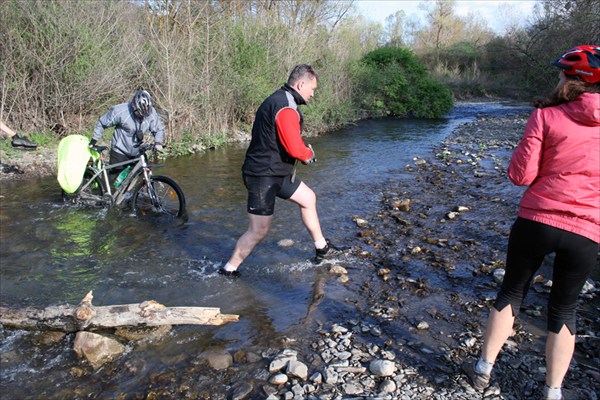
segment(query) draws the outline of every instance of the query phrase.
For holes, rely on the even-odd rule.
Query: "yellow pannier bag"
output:
[[[70,135],[60,140],[58,148],[58,168],[57,179],[61,187],[66,193],[71,194],[75,192],[81,185],[86,168],[90,159],[94,165],[100,155],[96,151],[89,149],[89,138],[81,135]]]

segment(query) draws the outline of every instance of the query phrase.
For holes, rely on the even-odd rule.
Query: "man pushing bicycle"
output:
[[[142,89],[138,89],[134,95],[131,101],[113,106],[108,112],[101,116],[95,126],[93,135],[90,141],[90,147],[95,145],[101,138],[105,129],[115,127],[114,135],[111,143],[110,158],[110,164],[131,160],[139,156],[139,147],[143,142],[145,133],[149,131],[154,136],[154,146],[156,151],[161,151],[164,134],[164,128],[152,103],[152,99],[149,93]],[[117,173],[124,168],[115,168],[110,172]]]

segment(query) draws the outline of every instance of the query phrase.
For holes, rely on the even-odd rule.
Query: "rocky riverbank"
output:
[[[379,215],[356,219],[364,246],[355,252],[371,265],[371,274],[363,277],[350,276],[350,280],[362,280],[356,318],[332,320],[318,330],[316,337],[298,338],[296,345],[278,353],[264,353],[267,364],[244,377],[243,373],[231,380],[231,389],[221,395],[233,398],[305,399],[475,399],[539,399],[544,382],[545,308],[550,285],[551,262],[547,261],[536,277],[512,336],[497,361],[491,386],[482,394],[469,387],[459,370],[464,358],[478,356],[486,317],[502,277],[507,239],[523,189],[509,184],[505,172],[511,155],[522,134],[528,114],[482,120],[460,126],[429,157],[418,158],[384,188]],[[564,383],[565,399],[596,399],[600,388],[598,293],[600,286],[595,275],[586,286],[580,300],[576,356]]]
[[[356,318],[329,321],[312,337],[300,339],[294,347],[275,354],[263,353],[269,363],[248,376],[235,378],[227,395],[233,398],[318,399],[374,398],[381,399],[539,399],[544,381],[545,308],[550,285],[551,260],[546,262],[536,277],[512,336],[497,361],[490,388],[483,393],[474,392],[459,371],[464,358],[478,356],[486,317],[502,277],[507,239],[523,189],[509,184],[505,172],[511,155],[522,134],[528,114],[483,120],[459,126],[429,157],[418,158],[384,188],[379,215],[356,219],[364,246],[355,253],[371,265],[371,274],[363,277],[350,276],[350,280],[362,280]],[[576,355],[564,384],[565,399],[596,399],[600,388],[598,293],[600,286],[596,276],[589,280],[580,299]]]

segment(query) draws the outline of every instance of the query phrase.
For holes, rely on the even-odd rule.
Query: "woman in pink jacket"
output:
[[[560,68],[559,81],[550,98],[538,102],[526,126],[524,135],[512,157],[508,171],[509,178],[515,185],[529,185],[521,201],[518,217],[511,230],[508,246],[505,277],[489,317],[479,360],[463,363],[463,369],[473,387],[481,391],[488,386],[493,365],[499,352],[511,333],[514,321],[534,275],[548,254],[555,253],[551,293],[548,305],[548,334],[546,342],[546,382],[543,400],[563,399],[561,386],[574,352],[576,325],[576,302],[583,286],[597,262],[600,239],[600,47],[586,45],[573,48],[551,64]]]

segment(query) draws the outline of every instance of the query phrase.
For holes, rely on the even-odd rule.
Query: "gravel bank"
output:
[[[510,339],[498,359],[490,387],[483,393],[476,392],[468,385],[459,369],[464,358],[478,356],[486,317],[502,278],[507,239],[523,189],[509,183],[505,172],[512,152],[520,139],[529,113],[500,118],[482,119],[460,126],[428,157],[418,158],[383,189],[382,206],[378,215],[356,219],[364,246],[355,253],[371,265],[371,274],[365,277],[349,276],[349,280],[362,280],[356,318],[328,321],[316,333],[316,337],[301,339],[296,346],[274,354],[264,353],[270,364],[245,378],[239,376],[231,381],[232,389],[226,394],[234,398],[252,398],[256,395],[271,399],[502,399],[509,400],[541,398],[545,374],[544,348],[545,332],[545,308],[550,284],[551,261],[547,261],[540,270]],[[598,294],[600,283],[591,278],[580,299],[577,351],[564,386],[565,399],[596,399],[600,386]],[[305,365],[306,373],[298,375],[297,362]]]

